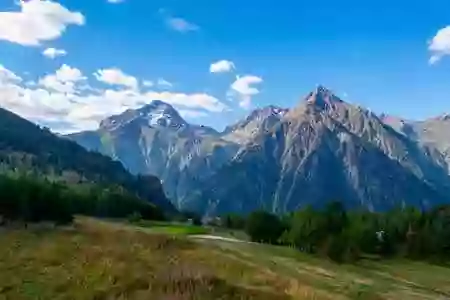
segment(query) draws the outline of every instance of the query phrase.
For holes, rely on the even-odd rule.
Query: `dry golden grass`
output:
[[[254,281],[254,286],[239,285],[239,278],[233,282],[219,275],[228,275],[232,272],[241,270],[237,262],[222,263],[225,272],[217,272],[216,265],[210,263],[223,259],[191,242],[173,237],[161,235],[153,235],[124,226],[118,226],[86,219],[75,224],[74,228],[62,229],[6,230],[0,236],[0,299],[215,299],[288,299],[288,297],[272,288],[259,289],[260,279]],[[250,283],[252,276],[257,277],[257,271],[248,268],[245,275]]]

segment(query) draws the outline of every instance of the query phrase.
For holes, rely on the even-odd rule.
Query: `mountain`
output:
[[[67,136],[88,149],[98,151],[120,161],[133,173],[153,174],[161,178],[164,188],[177,207],[183,210],[191,209],[184,199],[191,197],[194,187],[211,176],[217,170],[225,164],[230,162],[237,153],[240,147],[255,136],[277,123],[288,110],[274,106],[271,106],[254,111],[248,118],[226,128],[224,132],[218,132],[210,127],[191,124],[185,121],[173,107],[168,104],[158,100],[154,100],[149,104],[137,110],[129,110],[119,115],[113,116],[101,122],[98,130],[74,134]]]
[[[430,150],[430,154],[435,156],[440,155],[439,159],[440,158],[442,166],[445,167],[448,172],[450,172],[450,115],[444,115],[439,117],[430,119],[420,122],[416,122],[410,126],[413,128],[414,135],[410,137],[414,139],[424,147]]]
[[[172,204],[166,198],[159,179],[153,176],[134,176],[125,169],[120,162],[115,161],[108,157],[95,152],[88,151],[76,143],[64,137],[59,137],[50,132],[4,109],[0,109],[0,167],[2,172],[32,172],[38,175],[64,181],[70,184],[76,184],[84,182],[93,182],[105,185],[119,185],[142,198],[155,204],[167,212],[172,213],[176,211]]]
[[[297,106],[290,110],[274,106],[270,106],[253,111],[247,118],[227,127],[222,133],[211,128],[190,124],[183,119],[173,107],[161,101],[155,101],[137,110],[130,110],[102,121],[97,131],[79,133],[69,137],[87,148],[99,151],[121,161],[133,173],[154,174],[161,178],[164,187],[178,208],[192,210],[209,215],[215,215],[230,212],[246,213],[261,208],[280,213],[294,210],[305,205],[321,206],[331,200],[341,200],[349,207],[366,207],[372,210],[383,210],[406,204],[421,207],[429,207],[449,200],[450,190],[449,164],[450,160],[450,145],[439,139],[448,140],[444,132],[438,130],[439,125],[414,123],[385,115],[378,116],[363,108],[345,102],[324,87],[320,86],[305,97]],[[428,135],[420,131],[429,130]]]
[[[98,151],[122,162],[132,173],[153,174],[161,178],[163,185],[169,196],[177,206],[183,208],[183,198],[190,193],[192,185],[199,180],[206,178],[222,165],[230,161],[239,148],[238,144],[224,140],[220,133],[210,127],[188,124],[172,106],[161,101],[156,100],[138,110],[130,110],[102,121],[98,130],[70,135],[68,137],[89,149]]]
[[[320,87],[310,93],[298,106],[286,113],[280,121],[269,130],[256,134],[251,141],[241,148],[235,158],[228,164],[224,166],[206,181],[200,183],[196,193],[185,203],[206,214],[218,214],[228,212],[248,213],[256,209],[262,208],[279,213],[291,211],[305,205],[322,206],[326,202],[332,200],[342,200],[347,207],[366,207],[373,210],[384,210],[399,205],[409,204],[419,207],[428,207],[448,200],[450,179],[447,171],[442,168],[441,164],[430,158],[427,151],[383,122],[380,118],[367,110],[344,102],[324,87]]]
[[[415,142],[427,151],[429,155],[445,169],[450,173],[450,115],[444,115],[422,121],[403,120],[403,119],[386,115],[382,115],[381,118],[385,124],[387,124],[403,135]]]
[[[272,106],[265,107],[261,109],[256,109],[245,119],[236,123],[236,124],[226,127],[222,135],[225,140],[239,144],[244,144],[251,140],[255,136],[266,130],[270,129],[274,125],[279,122],[284,115],[289,111],[283,108],[271,105]]]

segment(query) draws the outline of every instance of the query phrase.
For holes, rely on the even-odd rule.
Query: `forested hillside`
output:
[[[52,181],[62,182],[71,185],[85,183],[94,183],[99,186],[106,187],[121,187],[131,194],[137,196],[158,206],[167,212],[172,213],[176,210],[167,199],[158,178],[151,176],[133,176],[120,163],[98,153],[88,151],[68,139],[56,136],[47,129],[43,129],[32,123],[4,109],[0,109],[0,165],[3,173],[12,173],[24,175],[44,177]]]

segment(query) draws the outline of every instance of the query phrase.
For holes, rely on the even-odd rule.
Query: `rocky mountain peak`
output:
[[[382,113],[379,115],[379,119],[384,123],[389,125],[394,124],[400,124],[402,125],[406,123],[406,120],[403,119],[395,116],[384,113]]]
[[[336,96],[332,91],[321,85],[319,85],[315,90],[309,93],[305,100],[306,104],[313,106],[318,109],[324,110],[335,109],[339,105],[343,103],[343,100]]]
[[[259,109],[254,110],[247,118],[247,121],[259,120],[267,118],[267,117],[276,116],[282,117],[288,110],[289,109],[287,109],[272,105]]]
[[[100,123],[100,128],[112,131],[122,127],[133,122],[139,122],[140,124],[155,128],[171,128],[178,129],[187,126],[187,123],[171,105],[159,100],[153,100],[152,102],[138,109],[130,109],[121,114],[109,117]]]
[[[160,100],[153,100],[153,101],[149,103],[138,109],[137,110],[142,113],[150,112],[155,111],[165,111],[169,113],[177,113],[175,109],[169,104]]]
[[[263,122],[268,119],[275,119],[280,120],[288,111],[288,109],[279,107],[277,106],[272,105],[257,109],[256,109],[246,118],[233,125],[227,127],[224,132],[225,134],[244,128],[250,124],[258,124]]]
[[[172,106],[162,101],[158,100],[154,100],[154,101],[138,110],[140,118],[144,118],[148,121],[148,125],[152,127],[161,127],[186,126],[187,123]]]
[[[446,113],[444,114],[443,114],[435,118],[435,120],[444,121],[450,121],[450,114]]]

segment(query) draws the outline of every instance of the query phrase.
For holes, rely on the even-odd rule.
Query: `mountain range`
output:
[[[325,87],[319,86],[291,109],[270,106],[253,111],[247,118],[227,127],[224,131],[219,132],[210,127],[190,124],[169,104],[157,100],[137,110],[130,110],[102,121],[98,130],[73,134],[68,137],[88,149],[103,153],[123,163],[130,172],[137,174],[152,174],[161,178],[165,191],[176,207],[182,210],[192,210],[205,215],[215,215],[232,212],[247,213],[257,209],[264,209],[279,213],[291,212],[305,205],[320,206],[331,200],[340,200],[348,207],[363,207],[377,211],[389,209],[396,206],[409,205],[425,208],[448,202],[450,192],[450,117],[446,116],[419,122],[406,120],[388,115],[377,115],[362,107],[346,103]]]

